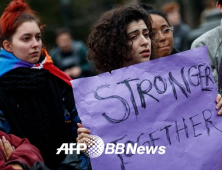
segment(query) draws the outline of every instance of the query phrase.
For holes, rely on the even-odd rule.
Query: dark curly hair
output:
[[[94,63],[96,69],[99,73],[106,72],[110,72],[115,69],[122,68],[124,61],[130,61],[133,59],[130,55],[132,48],[132,43],[130,46],[129,44],[130,39],[127,35],[127,27],[130,22],[136,21],[143,20],[150,32],[152,31],[151,21],[150,16],[148,16],[146,12],[140,7],[135,5],[128,6],[120,6],[113,9],[104,13],[100,18],[94,25],[90,34],[88,38],[88,42],[87,44],[89,48],[88,54],[87,56],[90,61]]]

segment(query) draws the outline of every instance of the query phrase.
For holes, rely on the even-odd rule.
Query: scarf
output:
[[[0,88],[6,95],[10,102],[4,103],[8,106],[6,110],[2,110],[11,125],[11,129],[14,134],[21,137],[19,131],[25,134],[25,137],[40,150],[46,165],[52,169],[56,169],[61,161],[65,156],[61,154],[56,156],[56,149],[60,147],[62,143],[69,143],[72,139],[72,134],[69,127],[65,124],[64,117],[65,110],[64,109],[62,92],[65,88],[71,90],[70,81],[69,83],[70,78],[54,66],[50,57],[44,50],[46,57],[42,62],[34,65],[20,60],[10,53],[2,49],[1,48],[0,57]],[[14,113],[10,108],[16,108]]]
[[[53,62],[51,58],[48,54],[45,49],[42,49],[42,53],[45,57],[43,61],[39,63],[35,64],[31,64],[21,60],[17,58],[11,53],[6,51],[2,48],[1,47],[0,56],[0,77],[12,70],[17,68],[22,67],[34,69],[43,69],[47,70],[52,74],[59,78],[71,86],[71,82],[70,84],[71,79],[68,75],[63,72],[53,65]]]

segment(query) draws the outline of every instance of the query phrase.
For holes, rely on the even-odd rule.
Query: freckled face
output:
[[[149,61],[151,53],[151,41],[149,35],[149,31],[146,25],[143,20],[138,20],[140,21],[134,21],[128,24],[127,29],[127,34],[129,38],[130,39],[128,44],[131,46],[132,44],[132,49],[131,53],[130,53],[133,59],[130,61],[129,62],[125,61],[123,65],[124,67],[143,62],[148,61]]]
[[[42,45],[41,34],[40,29],[36,22],[34,21],[29,21],[22,23],[17,29],[15,33],[13,34],[12,39],[9,46],[8,51],[14,54],[17,58],[21,60],[29,63],[34,64],[38,62],[40,58]]]

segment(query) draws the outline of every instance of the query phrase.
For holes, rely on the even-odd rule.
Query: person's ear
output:
[[[222,4],[219,4],[217,1],[216,6],[219,10],[222,14]]]
[[[11,42],[7,41],[9,40],[4,40],[3,42],[3,46],[6,51],[11,52],[12,52]]]

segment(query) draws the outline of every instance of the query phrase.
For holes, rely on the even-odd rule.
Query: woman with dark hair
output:
[[[56,151],[64,143],[69,143],[74,142],[77,135],[77,127],[76,123],[80,122],[74,104],[74,100],[70,81],[71,78],[54,66],[50,56],[42,46],[41,31],[42,26],[39,19],[33,10],[28,6],[24,0],[12,0],[6,8],[0,19],[0,48],[1,46],[0,56],[0,129],[8,133],[13,134],[22,138],[26,138],[39,149],[45,162],[46,166],[53,170],[64,165],[68,169],[73,169],[73,166],[67,164],[67,156],[63,152],[57,156]],[[71,163],[75,164],[74,159]]]
[[[95,67],[99,73],[107,72],[111,72],[112,70],[151,60],[150,59],[151,51],[151,42],[150,35],[152,32],[151,23],[151,19],[141,7],[134,5],[129,6],[125,6],[117,7],[103,14],[93,27],[91,32],[88,38],[88,48],[89,46],[88,59],[94,63]],[[89,134],[90,132],[88,129],[84,128],[79,123],[77,143],[84,143],[86,140],[86,138],[90,138]]]
[[[151,48],[150,36],[151,30],[151,21],[149,16],[140,7],[134,6],[123,6],[121,7],[115,8],[111,11],[105,12],[95,24],[88,38],[88,45],[89,49],[88,54],[88,59],[95,64],[97,71],[102,72],[112,71],[112,70],[138,63],[150,60]]]
[[[173,36],[173,27],[171,27],[166,14],[160,11],[154,9],[150,6],[143,4],[139,5],[149,14],[152,19],[152,43],[152,50],[151,59],[154,59],[170,55],[178,53],[179,51],[173,47],[173,41],[174,43]]]

